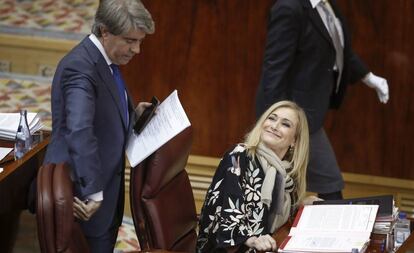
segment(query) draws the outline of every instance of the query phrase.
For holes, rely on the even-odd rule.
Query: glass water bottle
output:
[[[27,119],[27,111],[22,109],[20,112],[20,119],[15,139],[15,147],[14,149],[15,159],[21,159],[24,155],[26,153],[30,150],[32,143],[32,138],[29,127]]]

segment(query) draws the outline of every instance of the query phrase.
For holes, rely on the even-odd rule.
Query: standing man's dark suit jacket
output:
[[[123,188],[125,157],[125,146],[131,127],[126,125],[125,115],[122,111],[122,107],[116,85],[110,69],[101,53],[88,37],[86,38],[62,59],[58,66],[53,80],[52,91],[52,108],[53,128],[51,141],[46,154],[45,163],[57,163],[66,161],[72,167],[72,178],[74,182],[76,195],[82,200],[88,195],[103,191],[103,201],[99,209],[88,222],[81,222],[85,234],[89,236],[99,236],[99,232],[107,230],[113,223],[122,221],[124,198]],[[135,113],[129,98],[130,122],[134,122]]]
[[[261,115],[269,106],[278,101],[286,99],[295,101],[304,109],[308,118],[311,133],[320,129],[323,125],[326,114],[329,108],[337,108],[341,103],[348,83],[357,81],[366,75],[369,71],[357,56],[352,51],[350,43],[351,39],[344,20],[338,9],[335,0],[330,1],[331,5],[342,24],[344,36],[344,67],[338,93],[332,92],[335,88],[333,67],[335,62],[335,49],[330,36],[317,10],[313,9],[309,0],[278,0],[272,8],[268,29],[268,34],[261,81],[258,90],[256,108],[257,116]]]

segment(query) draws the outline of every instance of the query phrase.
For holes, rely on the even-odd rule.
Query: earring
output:
[[[289,146],[288,152],[291,154],[293,154],[294,150],[294,146]]]

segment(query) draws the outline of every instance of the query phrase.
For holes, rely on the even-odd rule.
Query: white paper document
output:
[[[190,126],[191,124],[178,98],[177,90],[174,90],[158,107],[156,113],[147,125],[139,135],[136,135],[134,131],[129,138],[126,151],[128,159],[132,167],[134,167],[175,136],[186,128]]]
[[[288,237],[281,245],[279,252],[350,252],[355,248],[362,252],[368,244],[375,220],[378,209],[378,205],[311,205],[305,207],[299,211]]]
[[[3,139],[10,140],[14,140],[15,138],[20,119],[20,113],[0,113],[0,138]],[[37,131],[42,128],[42,126],[39,115],[37,113],[29,112],[27,114],[27,119],[29,126],[30,132],[33,133]]]
[[[14,148],[10,148],[0,147],[0,161],[4,159],[2,158],[5,158],[13,149]]]

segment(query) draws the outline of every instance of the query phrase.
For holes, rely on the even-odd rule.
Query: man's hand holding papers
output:
[[[158,107],[157,112],[138,136],[134,131],[129,138],[126,151],[128,159],[133,168],[150,155],[169,140],[191,125],[191,124],[178,98],[177,90],[174,90]]]

